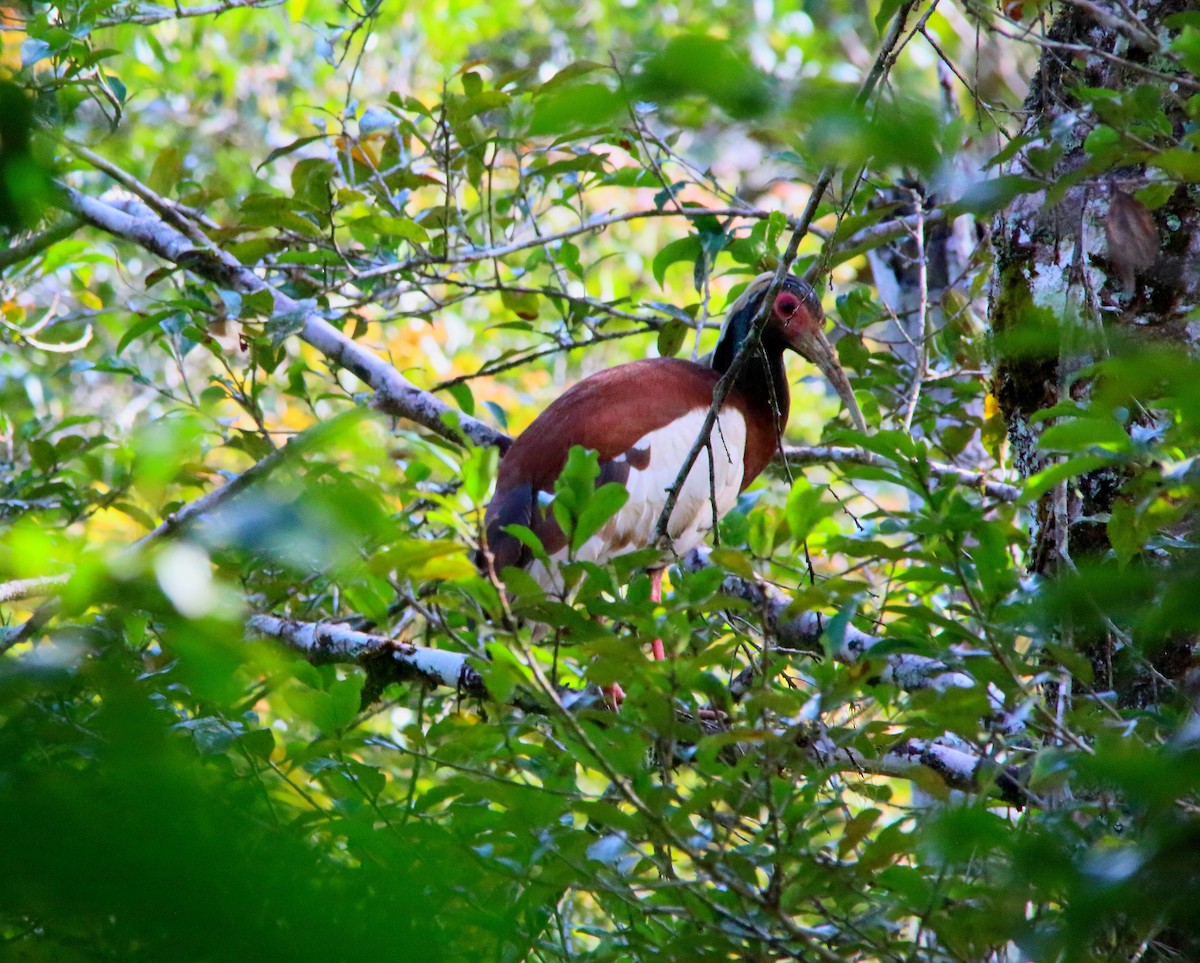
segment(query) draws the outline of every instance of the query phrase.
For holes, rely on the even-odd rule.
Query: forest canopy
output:
[[[1200,694],[1196,455],[1200,444],[1200,16],[1186,0],[700,2],[460,0],[446,6],[254,0],[177,5],[112,0],[0,0],[0,799],[10,827],[0,851],[0,960],[265,959],[1163,961],[1200,959]],[[756,276],[810,283],[866,431],[813,363],[790,357],[791,414],[777,451],[701,548],[668,558],[662,600],[652,599],[653,544],[600,564],[575,555],[625,501],[581,448],[542,498],[564,531],[563,593],[545,593],[528,572],[478,567],[499,460],[540,411],[585,376],[643,357],[709,361],[730,308]],[[514,533],[532,558],[545,550],[529,529]]]

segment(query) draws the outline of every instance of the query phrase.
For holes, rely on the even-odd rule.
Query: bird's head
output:
[[[765,344],[789,348],[818,367],[843,400],[857,428],[866,433],[866,425],[846,375],[832,346],[824,335],[824,312],[812,286],[796,277],[787,275],[774,301],[761,338]],[[765,272],[752,280],[730,309],[718,343],[736,352],[737,347],[748,336],[774,278],[774,272]],[[733,360],[729,355],[726,365]]]

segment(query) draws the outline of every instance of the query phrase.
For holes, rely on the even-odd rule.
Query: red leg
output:
[[[603,687],[604,699],[614,711],[618,711],[625,696],[624,691],[618,683]],[[656,604],[662,601],[662,582],[664,574],[664,569],[660,568],[650,571],[651,589],[651,601]],[[662,661],[666,658],[663,644],[661,639],[655,639],[652,644],[652,659],[656,661]]]
[[[619,711],[625,696],[623,689],[618,683],[614,683],[610,686],[603,686],[602,690],[605,701],[613,711]]]
[[[651,589],[650,599],[654,604],[662,601],[662,582],[665,570],[661,568],[650,571]],[[666,660],[662,639],[655,639],[652,644],[652,658],[656,661]]]

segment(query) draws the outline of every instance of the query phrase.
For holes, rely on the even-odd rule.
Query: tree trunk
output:
[[[1029,114],[1022,146],[1001,173],[1039,180],[1039,188],[1018,195],[992,223],[996,263],[989,313],[997,350],[993,393],[1005,420],[1012,461],[1026,477],[1046,469],[1064,456],[1038,447],[1049,420],[1035,416],[1054,405],[1091,405],[1097,384],[1087,367],[1116,355],[1167,345],[1182,356],[1193,354],[1200,325],[1188,319],[1200,301],[1200,214],[1196,186],[1160,167],[1163,150],[1178,149],[1187,130],[1186,101],[1196,90],[1168,51],[1173,29],[1167,18],[1192,6],[1190,0],[1136,0],[1131,4],[1069,5],[1051,26],[1025,106]],[[1126,496],[1138,469],[1136,460],[1077,473],[1047,491],[1035,505],[1028,558],[1031,573],[1060,580],[1115,564],[1108,518]],[[1060,627],[1064,637],[1093,663],[1095,689],[1114,689],[1121,704],[1137,706],[1159,701],[1159,682],[1178,682],[1193,660],[1194,636],[1181,632],[1148,646],[1131,637],[1118,618],[1101,619],[1099,627],[1078,632],[1068,621]],[[1162,429],[1165,416],[1133,400],[1122,423],[1135,438]],[[1176,564],[1166,553],[1141,552],[1131,564],[1151,568]]]

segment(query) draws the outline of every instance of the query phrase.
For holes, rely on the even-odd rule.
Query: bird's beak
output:
[[[848,378],[838,359],[833,347],[819,328],[807,326],[792,336],[791,345],[800,355],[818,367],[843,400],[858,430],[866,434],[868,429],[855,397]]]

